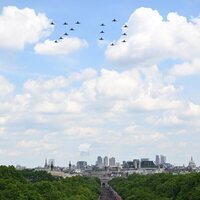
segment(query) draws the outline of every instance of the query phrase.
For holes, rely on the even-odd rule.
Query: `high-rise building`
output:
[[[166,162],[166,156],[162,155],[160,155],[160,164],[165,164]]]
[[[156,155],[155,160],[155,164],[158,166],[160,163],[160,159],[159,155]]]
[[[97,159],[97,163],[96,161],[97,166],[101,167],[103,165],[103,161],[101,156],[98,156]]]
[[[106,155],[104,158],[104,166],[107,167],[108,165],[108,157]]]
[[[77,164],[77,169],[84,170],[86,168],[87,164],[87,162],[85,161],[78,161]]]
[[[141,163],[139,159],[134,159],[133,161],[134,169],[139,169],[140,167],[140,163]]]
[[[44,168],[47,169],[48,168],[47,159],[46,157],[45,162]]]
[[[109,165],[110,167],[114,167],[115,165],[115,158],[113,157],[109,159]]]

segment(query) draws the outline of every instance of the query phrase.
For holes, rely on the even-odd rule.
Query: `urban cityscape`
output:
[[[46,171],[54,176],[68,177],[80,175],[97,177],[101,179],[103,177],[105,179],[106,175],[109,180],[115,177],[125,177],[134,174],[140,174],[145,175],[150,174],[165,173],[184,174],[194,172],[200,172],[200,167],[196,166],[195,162],[192,156],[188,163],[188,165],[184,166],[175,166],[169,163],[165,155],[156,155],[155,160],[151,160],[148,158],[134,159],[130,161],[124,161],[121,163],[116,161],[115,157],[108,158],[108,156],[103,157],[99,155],[93,165],[88,165],[86,161],[77,161],[77,163],[73,163],[69,162],[68,166],[62,167],[56,165],[55,159],[45,159],[44,166],[42,167],[38,167],[32,168],[37,171],[43,170]],[[18,165],[16,167],[17,170],[22,170],[27,168],[22,166]]]

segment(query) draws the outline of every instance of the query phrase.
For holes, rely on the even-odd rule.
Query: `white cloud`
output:
[[[200,41],[200,18],[195,18],[189,21],[186,17],[181,16],[176,13],[168,13],[166,22],[163,18],[157,11],[150,8],[144,8],[142,7],[133,12],[128,21],[128,29],[123,28],[123,31],[127,31],[126,43],[121,43],[123,36],[119,39],[114,47],[109,46],[106,51],[106,55],[108,59],[121,65],[127,65],[131,66],[138,65],[143,65],[158,64],[159,61],[166,59],[181,59],[184,61],[193,59],[199,57],[200,47],[199,45]]]
[[[187,62],[180,64],[175,65],[170,71],[170,74],[174,76],[183,76],[196,75],[200,73],[200,59],[195,59],[190,62]]]
[[[159,145],[162,141],[163,145],[169,142],[168,138],[173,141],[173,134],[165,134],[165,132],[170,126],[170,132],[178,132],[179,127],[186,132],[192,128],[191,138],[198,137],[200,116],[199,113],[199,104],[184,102],[186,101],[180,99],[179,92],[182,92],[159,71],[158,67],[154,65],[148,68],[132,69],[120,72],[114,70],[102,69],[98,74],[96,70],[88,69],[65,76],[57,76],[49,78],[40,78],[24,81],[24,89],[14,91],[13,86],[9,81],[1,77],[1,85],[8,89],[5,90],[7,94],[6,98],[0,98],[0,126],[3,131],[0,135],[1,139],[12,151],[18,150],[24,156],[32,152],[36,155],[43,151],[43,157],[46,154],[54,155],[53,152],[57,152],[60,156],[66,156],[66,152],[70,155],[86,155],[87,146],[79,144],[90,144],[94,150],[91,154],[95,152],[100,153],[101,149],[108,151],[113,142],[119,145],[112,147],[111,153],[125,147],[137,148],[145,146],[145,153],[153,147],[160,149]],[[24,149],[28,150],[23,153]]]
[[[75,138],[73,139],[77,138],[79,139],[83,138],[81,139],[86,138],[91,138],[89,139],[96,137],[100,134],[100,130],[98,128],[88,127],[70,127],[72,128],[68,128],[64,130],[66,136],[68,136],[70,138]]]
[[[3,98],[8,97],[8,95],[11,95],[14,90],[14,85],[9,82],[9,81],[4,78],[5,77],[0,76],[0,99]]]
[[[64,55],[72,53],[82,48],[87,47],[88,43],[84,40],[80,39],[76,37],[66,37],[58,41],[58,43],[53,42],[55,41],[47,40],[42,43],[38,43],[34,48],[34,49],[37,54],[48,55]]]
[[[41,13],[36,14],[34,10],[28,8],[20,9],[16,7],[12,6],[7,6],[9,7],[4,7],[2,12],[0,16],[0,48],[15,49],[23,49],[26,44],[32,44],[38,42],[40,38],[48,36],[51,32],[53,28],[50,24],[50,20],[47,18],[45,14]]]

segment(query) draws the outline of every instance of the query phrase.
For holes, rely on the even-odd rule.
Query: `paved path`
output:
[[[123,200],[118,196],[120,195],[118,195],[114,192],[110,186],[106,185],[107,186],[102,186],[101,194],[100,199],[101,200]]]

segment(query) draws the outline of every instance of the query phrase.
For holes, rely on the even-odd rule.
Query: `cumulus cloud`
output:
[[[103,69],[98,72],[92,69],[88,69],[73,73],[67,76],[57,76],[49,78],[39,78],[25,81],[23,90],[18,91],[14,91],[12,84],[2,76],[0,81],[9,98],[0,98],[0,127],[3,133],[0,133],[1,141],[4,141],[13,151],[18,150],[21,155],[26,148],[27,152],[34,152],[35,155],[41,153],[46,154],[50,151],[66,157],[65,151],[70,155],[78,155],[82,152],[87,152],[87,148],[92,147],[95,153],[105,147],[105,151],[109,151],[109,146],[116,150],[120,148],[111,145],[115,141],[122,149],[125,146],[136,148],[145,145],[145,149],[151,150],[153,144],[157,148],[157,144],[161,142],[164,144],[169,142],[168,137],[173,141],[173,135],[166,134],[167,127],[170,126],[171,132],[181,126],[184,131],[193,130],[192,136],[198,138],[197,134],[199,125],[200,116],[199,104],[181,100],[179,94],[180,90],[176,87],[159,71],[158,67],[154,65],[149,68],[141,69],[131,69],[121,72],[113,70]],[[79,144],[88,144],[92,146],[82,145]],[[6,148],[2,151],[6,152]]]
[[[7,6],[9,7],[4,7],[0,16],[0,48],[13,49],[23,49],[26,44],[32,44],[38,42],[40,38],[48,36],[52,31],[53,27],[50,25],[50,21],[46,16],[46,15],[42,13],[38,13],[38,14],[32,9],[28,8],[20,9],[16,7],[12,6]]]
[[[11,95],[14,90],[14,85],[12,84],[6,79],[2,76],[0,76],[0,99],[3,98],[8,97],[8,95]]]
[[[180,64],[175,65],[170,71],[170,75],[177,76],[184,76],[195,75],[200,73],[200,59],[195,59],[190,62],[187,62]]]
[[[64,55],[72,53],[78,50],[87,46],[88,45],[86,41],[78,38],[76,37],[66,37],[58,41],[58,43],[53,42],[55,41],[47,40],[42,43],[38,43],[34,48],[34,49],[37,54],[48,55]]]
[[[123,31],[128,32],[126,37],[127,43],[122,43],[123,36],[119,39],[114,47],[108,46],[106,53],[107,58],[111,61],[119,64],[120,65],[126,65],[133,66],[137,64],[143,65],[156,64],[161,61],[165,59],[180,59],[184,61],[191,60],[199,57],[200,46],[198,45],[200,42],[200,17],[189,20],[183,16],[181,16],[177,13],[169,13],[167,16],[167,20],[164,20],[162,16],[157,11],[150,8],[144,8],[142,7],[133,12],[129,19],[127,23],[128,27],[127,31],[123,27]]]

